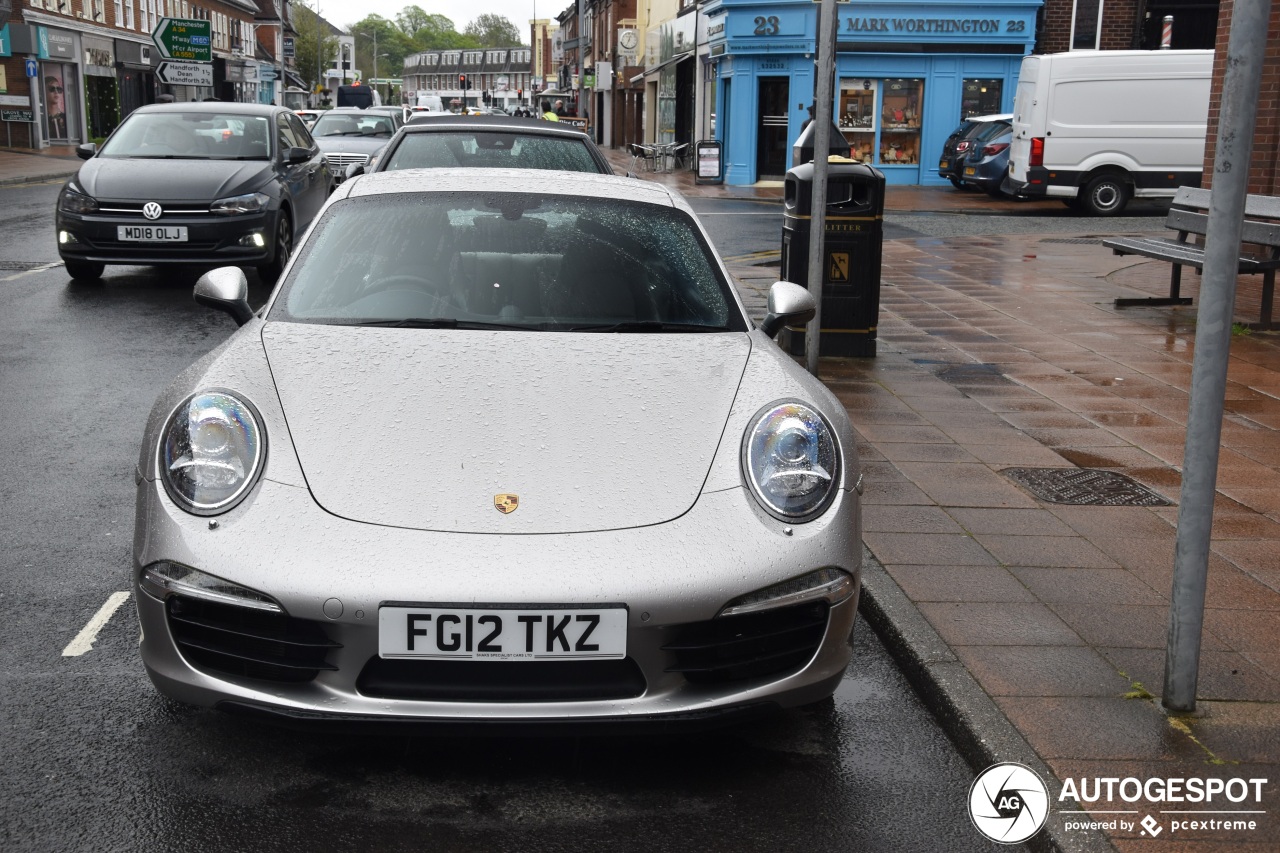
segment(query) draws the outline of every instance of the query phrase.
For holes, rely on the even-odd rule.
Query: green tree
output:
[[[428,13],[419,6],[406,6],[396,17],[396,24],[402,33],[411,39],[415,51],[435,49],[479,47],[478,41],[471,37],[457,32],[453,21],[444,15]]]
[[[465,27],[464,34],[475,38],[481,47],[507,47],[524,44],[519,29],[508,18],[493,14],[480,14]]]
[[[356,49],[356,66],[371,78],[374,73],[375,67],[380,78],[401,76],[404,57],[416,50],[414,42],[393,22],[376,14],[372,14],[347,29],[355,35]],[[378,60],[374,62],[375,44]]]
[[[332,66],[338,44],[329,27],[324,25],[313,10],[299,0],[295,0],[290,5],[291,20],[297,33],[295,37],[295,70],[302,79],[307,82],[309,91],[315,91],[316,86],[321,82],[323,70]]]

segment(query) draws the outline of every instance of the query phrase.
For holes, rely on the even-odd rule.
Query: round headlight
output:
[[[822,513],[834,494],[839,477],[840,455],[832,430],[815,410],[800,402],[780,401],[764,408],[753,419],[744,437],[742,455],[742,468],[753,493],[766,511],[777,518],[787,521],[806,521]]]
[[[217,391],[204,391],[192,396],[176,409],[167,422],[160,447],[160,474],[169,495],[186,511],[200,515],[213,515],[228,511],[248,493],[262,469],[265,447],[263,431],[257,414],[249,404],[228,393]]]

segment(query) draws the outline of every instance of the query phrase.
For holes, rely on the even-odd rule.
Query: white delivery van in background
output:
[[[1008,186],[1018,197],[1058,197],[1076,210],[1102,216],[1120,213],[1132,197],[1173,197],[1178,186],[1201,186],[1213,55],[1213,50],[1159,50],[1155,51],[1084,51],[1028,56],[1023,59],[1015,99]]]
[[[428,111],[444,113],[445,109],[442,98],[437,94],[424,90],[417,90],[415,94],[415,102],[414,106],[426,108]]]

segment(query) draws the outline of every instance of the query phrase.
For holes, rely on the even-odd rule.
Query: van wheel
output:
[[[1096,216],[1109,216],[1116,215],[1124,209],[1131,195],[1129,184],[1115,175],[1105,174],[1093,179],[1085,188],[1080,199],[1082,210]]]

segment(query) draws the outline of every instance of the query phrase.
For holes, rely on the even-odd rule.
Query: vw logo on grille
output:
[[[148,202],[142,208],[143,216],[149,220],[156,220],[162,215],[163,211],[162,207],[157,202]]]

